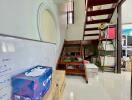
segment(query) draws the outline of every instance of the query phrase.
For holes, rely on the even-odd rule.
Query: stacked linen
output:
[[[101,66],[115,66],[115,57],[109,56],[102,56],[100,57],[101,61]]]
[[[102,45],[103,50],[110,51],[114,51],[114,45],[110,42],[112,41],[104,41],[103,40]]]

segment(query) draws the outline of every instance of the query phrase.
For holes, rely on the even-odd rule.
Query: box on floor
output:
[[[98,68],[95,64],[91,63],[87,64],[85,64],[87,74],[89,78],[91,78],[95,77],[98,73]]]

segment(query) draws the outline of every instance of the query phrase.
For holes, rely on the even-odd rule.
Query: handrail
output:
[[[83,36],[83,40],[84,40],[85,28],[86,27],[87,15],[88,4],[88,0],[85,0],[85,18],[84,27]]]
[[[88,0],[85,0],[85,7],[87,10],[88,4]]]

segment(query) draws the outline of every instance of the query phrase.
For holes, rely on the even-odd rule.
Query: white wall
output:
[[[61,4],[59,0],[56,0],[56,3],[55,3],[51,0],[11,0],[13,1],[7,0],[0,0],[0,33],[3,34],[15,36],[23,37],[31,39],[40,40],[39,33],[39,32],[42,33],[38,28],[39,24],[41,24],[36,21],[39,21],[38,18],[37,14],[39,13],[38,9],[41,3],[44,2],[45,7],[50,9],[52,12],[56,20],[55,21],[56,27],[57,29],[55,33],[53,33],[53,36],[58,36],[54,38],[56,38],[56,42],[54,39],[54,43],[56,43],[56,57],[55,62],[57,61],[60,51],[61,47],[62,47],[66,30],[66,13],[64,13],[64,10],[66,9],[63,9],[64,7],[62,0],[61,0]],[[43,34],[43,36],[47,36],[49,35]],[[47,41],[50,42],[52,41]],[[61,9],[60,7],[61,5]],[[41,9],[43,9],[42,7]],[[57,31],[57,35],[56,33]]]
[[[44,65],[53,67],[53,69],[55,69],[60,52],[63,45],[66,29],[66,13],[64,13],[64,5],[59,3],[55,3],[51,0],[44,0],[44,4],[46,5],[50,5],[52,11],[53,9],[56,20],[56,25],[59,29],[57,31],[59,35],[57,35],[58,37],[56,44],[41,42],[26,40],[18,39],[11,37],[0,36],[0,77],[1,75],[0,84],[0,100],[11,100],[10,97],[11,93],[10,78],[17,73],[19,73],[27,69],[36,65]],[[36,19],[38,7],[42,0],[0,0],[0,33],[7,35],[17,36],[22,37],[39,40],[39,36],[37,26],[37,19]],[[4,72],[6,71],[7,73]]]
[[[75,6],[74,11],[75,11],[74,14],[74,19],[75,17],[74,21],[75,23],[71,25],[68,26],[68,28],[66,36],[66,40],[82,40],[83,38],[84,23],[85,17],[85,0],[74,0],[74,8]]]
[[[46,10],[42,12],[44,13],[40,16],[42,17],[41,24],[42,22],[41,26],[41,30],[43,34],[41,35],[42,37],[41,36],[42,40],[47,40],[45,41],[56,43],[57,38],[57,34],[56,31],[57,33],[55,21],[53,20],[52,15],[48,10]]]
[[[117,24],[117,15],[118,17],[117,12],[117,8],[116,8],[111,19],[110,23],[113,24]]]
[[[127,0],[123,3],[122,8],[122,24],[132,23],[132,16],[131,12],[132,6],[132,0]],[[111,20],[111,23],[117,23],[117,19],[116,21],[117,15],[117,9],[116,9]]]
[[[59,44],[57,45],[56,52],[56,65],[58,60],[58,59],[60,55],[64,42],[65,36],[67,34],[65,34],[67,31],[67,14],[65,10],[66,10],[65,7],[66,6],[64,2],[63,4],[58,3],[57,5],[58,11],[58,13],[59,17],[58,15],[59,22],[60,36],[60,40],[58,40]],[[62,2],[62,1],[61,0],[61,2]]]
[[[128,23],[132,23],[132,16],[131,12],[132,8],[132,0],[127,0],[123,3],[122,8],[122,22],[123,24]]]
[[[4,34],[8,34],[18,36],[30,38],[39,40],[37,39],[39,39],[38,31],[36,25],[37,25],[37,21],[35,20],[37,20],[36,15],[37,17],[37,10],[40,3],[40,0],[39,1],[33,0],[0,0],[0,33]]]

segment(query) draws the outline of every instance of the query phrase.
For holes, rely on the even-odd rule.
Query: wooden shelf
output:
[[[114,37],[110,38],[109,35],[109,31],[110,33],[109,29],[111,28],[115,28],[116,29],[116,25],[108,25],[108,27],[107,27],[103,30],[100,31],[99,44],[98,52],[99,50],[98,54],[100,66],[102,67],[102,69],[101,67],[102,71],[107,71],[104,69],[106,69],[113,72],[115,69],[115,67],[111,66],[104,66],[105,62],[106,59],[103,59],[103,63],[102,65],[101,56],[103,57],[112,55],[110,56],[115,58],[116,53],[115,55],[116,51],[115,49],[114,51],[115,48],[113,39],[114,41],[115,38]],[[114,49],[113,47],[113,50],[105,50],[105,48],[107,48],[107,45],[110,45],[106,43],[109,41],[112,46],[113,44]],[[104,33],[103,37],[102,35],[101,37],[101,33]],[[115,32],[115,33],[112,34],[116,34],[116,30]],[[103,41],[105,41],[104,43],[103,45]],[[104,44],[105,46],[105,47],[103,46]]]
[[[66,72],[67,75],[81,75],[85,76],[85,70],[81,70],[73,69],[67,69]]]
[[[71,65],[79,65],[83,63],[84,62],[60,62],[60,64]]]
[[[115,52],[115,50],[109,50],[97,49],[100,51],[112,52]]]
[[[98,40],[100,41],[112,41],[114,39],[108,39],[103,38],[103,39]]]
[[[64,49],[62,53],[62,55],[60,59],[59,65],[63,66],[63,67],[58,68],[60,67],[58,66],[57,70],[58,69],[63,69],[65,70],[67,75],[77,75],[85,77],[86,82],[88,82],[88,79],[86,74],[85,67],[83,61],[83,51],[82,42],[80,41],[66,41],[64,45]],[[69,60],[75,59],[80,56],[81,59],[82,57],[82,61],[81,61],[66,62],[64,61],[66,57],[70,57],[67,59]],[[75,53],[75,55],[69,55],[67,55],[69,56],[65,55],[69,53]]]

